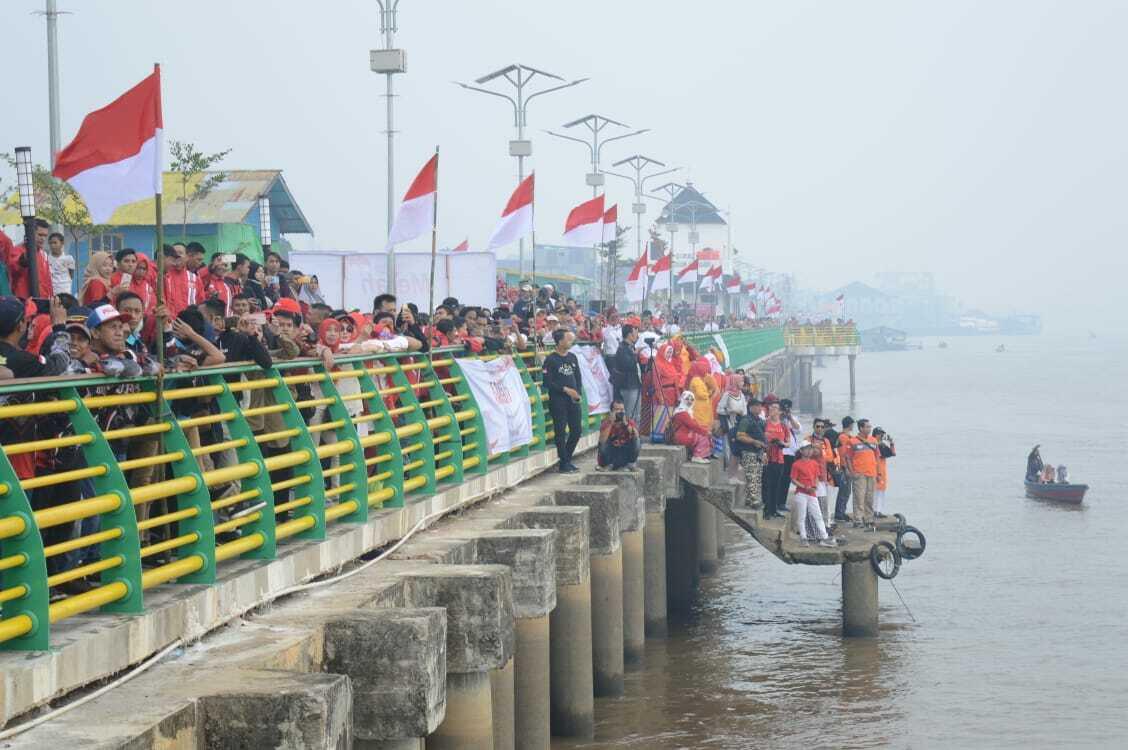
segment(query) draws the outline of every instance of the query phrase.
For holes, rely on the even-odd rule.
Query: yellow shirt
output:
[[[714,408],[711,396],[711,391],[703,378],[695,377],[690,380],[689,389],[695,398],[693,409],[693,415],[696,421],[707,429],[711,429],[714,419]]]

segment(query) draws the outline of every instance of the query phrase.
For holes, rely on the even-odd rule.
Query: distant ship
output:
[[[944,349],[948,348],[948,343],[945,341],[940,341],[937,348]]]
[[[882,326],[859,331],[860,340],[863,351],[871,352],[882,351],[901,351],[924,348],[921,344],[911,344],[906,341],[907,334],[903,331]]]
[[[996,354],[997,353],[1002,353],[1006,351],[1005,345],[1003,344],[999,344],[995,349]]]

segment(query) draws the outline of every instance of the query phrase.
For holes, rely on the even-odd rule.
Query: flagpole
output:
[[[438,157],[439,153],[439,146],[437,145],[435,149],[435,191],[433,203],[432,226],[432,244],[431,253],[430,276],[429,315],[429,325],[433,326],[435,274],[437,250],[437,220],[439,163]]]
[[[163,185],[162,160],[163,156],[162,139],[157,137],[156,172],[156,184],[158,188],[155,192],[155,236],[154,259],[157,271],[156,298],[157,309],[162,309],[165,303],[165,268],[162,191]],[[155,326],[156,357],[159,364],[156,379],[156,389],[157,421],[163,421],[166,416],[162,411],[165,369],[164,364],[164,331],[165,319],[158,317]],[[154,63],[154,72],[159,75],[160,63]]]
[[[536,255],[535,232],[535,198],[536,192],[534,179],[534,187],[532,199],[530,205],[530,225],[531,247],[532,271],[532,279],[531,284],[534,296],[533,301],[533,312],[535,316],[536,284]],[[523,251],[519,260],[518,277],[518,285],[519,291],[522,283],[523,265]]]

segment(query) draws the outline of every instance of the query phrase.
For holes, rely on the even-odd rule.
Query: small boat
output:
[[[1049,500],[1072,504],[1081,504],[1085,494],[1089,488],[1087,484],[1059,483],[1045,483],[1034,481],[1024,480],[1027,497]]]
[[[944,349],[948,348],[948,344],[946,341],[943,341],[939,342],[938,348],[943,349]]]
[[[998,353],[1002,353],[1006,351],[1005,344],[1001,344],[996,347],[995,352]]]

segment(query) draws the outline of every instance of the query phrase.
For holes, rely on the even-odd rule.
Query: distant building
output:
[[[702,260],[702,266],[707,268],[720,261],[725,269],[732,269],[732,253],[729,226],[718,208],[710,201],[690,181],[664,206],[658,220],[660,234],[665,242],[670,240],[668,227],[672,224],[676,227],[673,240],[675,269],[683,268],[693,257],[695,252],[711,249],[716,251],[716,256],[710,254]]]

